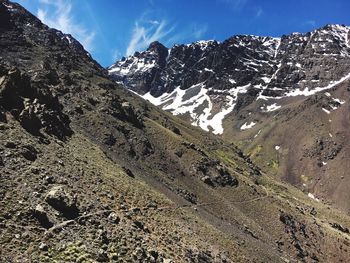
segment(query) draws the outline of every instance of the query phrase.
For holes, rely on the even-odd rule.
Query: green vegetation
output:
[[[274,159],[272,159],[268,164],[272,169],[277,170],[278,170],[279,166],[279,161]]]
[[[251,150],[250,151],[248,154],[249,156],[253,158],[257,156],[259,154],[260,154],[263,149],[263,146],[262,145],[258,145],[256,146]]]

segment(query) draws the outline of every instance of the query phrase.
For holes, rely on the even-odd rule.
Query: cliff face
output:
[[[136,52],[134,55],[117,62],[108,69],[110,74],[114,79],[152,102],[173,113],[182,115],[189,114],[192,123],[199,126],[205,130],[211,130],[217,134],[223,134],[222,121],[232,110],[237,111],[257,100],[279,99],[301,95],[311,95],[337,81],[349,76],[349,27],[338,25],[328,25],[322,28],[306,34],[297,33],[279,38],[261,37],[245,35],[232,37],[221,43],[214,41],[201,41],[186,45],[177,45],[170,49],[166,49],[162,44],[155,42],[144,52]]]
[[[350,182],[350,177],[346,175],[349,168],[348,163],[344,161],[349,152],[349,145],[346,139],[348,135],[346,125],[349,121],[348,91],[350,75],[349,66],[350,60],[349,27],[341,25],[329,25],[305,34],[295,33],[278,38],[249,36],[234,36],[220,43],[216,41],[201,41],[186,45],[177,45],[169,49],[156,42],[145,52],[137,53],[114,64],[108,70],[111,77],[145,99],[203,129],[223,136],[227,141],[236,143],[266,172],[276,175],[306,192],[325,200],[346,211],[350,209],[348,202],[349,197],[347,189]],[[310,154],[315,148],[319,149],[316,153]]]
[[[268,176],[235,146],[201,130],[155,107],[112,81],[107,74],[72,37],[46,26],[20,6],[8,1],[1,1],[0,6],[0,173],[0,262],[9,262],[184,262],[283,262],[287,260],[322,261],[348,261],[350,256],[347,248],[350,219],[345,215],[314,200],[287,184],[283,184]],[[155,44],[150,48],[165,58],[167,50]]]

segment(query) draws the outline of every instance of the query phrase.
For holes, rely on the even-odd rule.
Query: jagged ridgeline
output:
[[[350,27],[339,25],[329,25],[306,34],[295,33],[278,38],[243,35],[234,36],[220,43],[214,40],[196,42],[186,45],[176,45],[169,49],[158,42],[153,42],[145,52],[137,52],[131,56],[118,61],[109,68],[109,73],[117,82],[122,83],[128,88],[136,92],[146,99],[177,115],[188,115],[192,124],[198,126],[207,131],[211,130],[216,134],[223,134],[222,120],[234,110],[238,111],[258,100],[266,101],[270,99],[275,101],[288,97],[293,97],[301,95],[308,96],[325,89],[329,89],[340,81],[344,81],[350,77],[349,68],[349,58],[350,50],[349,35]],[[280,107],[269,105],[259,110],[263,112],[276,110]]]
[[[113,79],[152,103],[202,129],[220,135],[227,141],[238,145],[266,172],[277,175],[284,180],[298,187],[311,197],[328,202],[346,212],[350,212],[350,191],[349,162],[344,161],[349,154],[350,146],[347,139],[350,135],[348,127],[349,122],[350,58],[350,27],[336,24],[326,26],[305,34],[295,33],[278,38],[243,35],[234,36],[222,42],[213,40],[196,42],[186,45],[176,45],[168,49],[158,42],[152,43],[147,50],[122,59],[107,69]]]
[[[349,232],[350,220],[347,215],[321,202],[317,202],[292,186],[280,182],[266,174],[235,146],[180,119],[152,105],[113,81],[106,72],[84,49],[74,38],[43,24],[20,5],[7,1],[0,1],[0,240],[0,262],[261,262],[342,262],[349,261]]]

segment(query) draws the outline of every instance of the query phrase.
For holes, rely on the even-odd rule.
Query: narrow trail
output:
[[[110,213],[114,211],[112,210],[101,210],[94,213],[92,213],[80,216],[70,220],[63,221],[62,223],[55,225],[47,230],[45,233],[45,235],[47,235],[58,229],[60,229],[70,224],[78,222],[81,219],[87,218],[96,215],[101,215],[99,214]]]
[[[169,206],[157,207],[154,211],[160,212],[168,210],[175,210],[183,208],[191,208],[195,209],[198,207],[203,207],[212,205],[227,204],[239,204],[255,202],[261,200],[268,198],[270,195],[268,190],[264,186],[260,186],[265,190],[265,195],[254,198],[248,200],[224,202],[220,201],[211,202],[207,202],[195,204],[190,204],[178,205],[174,204]],[[49,235],[55,231],[63,228],[71,224],[75,223],[79,223],[79,220],[98,215],[104,214],[108,215],[113,212],[119,212],[114,209],[109,209],[107,210],[100,210],[95,212],[79,216],[73,219],[67,220],[55,225],[48,229],[41,227],[22,226],[17,224],[6,224],[9,226],[17,227],[25,229],[34,229],[38,230],[45,231],[45,235]],[[144,207],[138,208],[140,211],[145,212],[150,209],[148,205]],[[136,207],[125,210],[124,212],[132,211]]]
[[[252,199],[247,200],[239,201],[221,202],[223,201],[208,202],[195,204],[177,205],[172,205],[163,207],[159,207],[158,210],[173,210],[183,208],[193,208],[207,206],[211,205],[224,204],[224,203],[229,204],[237,204],[248,203],[257,201],[262,200],[268,197],[269,197],[269,193],[267,189],[263,186],[261,186],[264,190],[265,191],[265,195],[264,196],[260,196]]]

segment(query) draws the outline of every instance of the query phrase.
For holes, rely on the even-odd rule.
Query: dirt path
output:
[[[223,202],[219,201],[215,201],[217,202],[208,202],[196,204],[177,205],[166,206],[164,207],[159,207],[158,210],[169,210],[173,209],[173,210],[181,208],[188,208],[186,207],[193,208],[207,206],[212,205],[223,204]],[[243,201],[235,201],[227,202],[230,204],[237,204],[248,203],[258,201],[266,198],[269,197],[269,193],[267,189],[263,186],[261,186],[264,190],[266,195]]]

